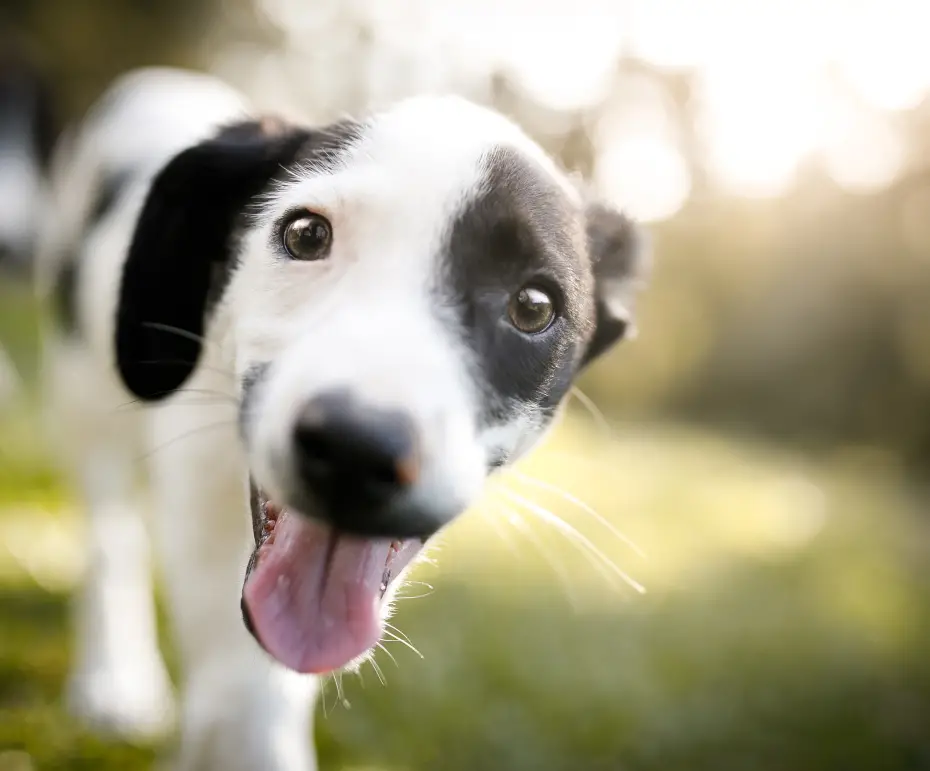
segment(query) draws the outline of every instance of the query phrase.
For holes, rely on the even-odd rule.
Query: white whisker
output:
[[[413,643],[410,639],[404,632],[394,625],[386,621],[385,620],[384,624],[387,629],[391,630],[394,634],[399,636],[409,643]]]
[[[501,492],[513,502],[521,506],[555,528],[560,532],[583,553],[588,555],[590,563],[609,580],[609,575],[604,573],[603,568],[607,568],[625,583],[636,591],[642,594],[646,592],[645,588],[621,569],[612,561],[588,538],[556,515],[532,501],[528,500],[506,488],[502,488]]]
[[[510,526],[519,531],[534,547],[559,580],[560,586],[574,609],[578,609],[577,598],[572,588],[572,582],[564,564],[546,549],[544,544],[533,529],[526,522],[519,512],[500,502],[500,512],[505,515],[507,521]]]
[[[572,386],[570,392],[587,410],[598,425],[598,427],[607,438],[612,438],[612,430],[604,415],[594,403],[592,399],[582,392],[578,386]]]
[[[324,720],[328,718],[329,714],[326,698],[327,685],[328,685],[332,676],[323,679],[321,685],[321,699],[324,716]]]
[[[183,388],[171,392],[173,399],[172,405],[187,406],[213,406],[223,404],[238,406],[238,400],[231,394],[211,389],[195,389]],[[118,412],[133,408],[139,408],[149,405],[144,399],[133,399],[117,406],[114,412]],[[212,396],[215,400],[180,401],[177,397],[189,394],[193,395]]]
[[[430,591],[422,594],[416,595],[398,595],[392,599],[397,602],[401,601],[421,599],[429,596],[434,592]]]
[[[425,659],[422,653],[408,640],[401,638],[389,630],[385,630],[385,634],[390,637],[392,641],[400,643],[414,652],[420,659]]]
[[[194,361],[183,359],[169,359],[147,359],[138,361],[138,364],[148,366],[184,366],[193,369],[202,370],[212,372],[234,381],[236,376],[234,372],[226,368],[211,365],[200,360]]]
[[[429,596],[431,594],[435,591],[434,587],[430,584],[422,581],[405,581],[401,589],[405,589],[409,586],[425,586],[429,591],[419,595],[400,595],[400,589],[394,599],[396,601],[412,599],[418,599]]]
[[[139,463],[147,459],[156,453],[161,451],[181,440],[189,438],[196,434],[203,431],[229,427],[235,425],[235,421],[225,420],[199,426],[174,437],[149,451],[135,458],[135,462]]]
[[[369,660],[369,661],[378,678],[382,685],[382,686],[386,686],[386,681],[384,677],[383,673],[373,656]]]
[[[399,665],[392,653],[388,650],[382,642],[378,642],[377,647],[383,651],[393,662],[399,670]]]
[[[337,702],[347,709],[351,706],[345,696],[343,685],[343,673],[339,671],[334,673],[333,679],[336,685],[337,697]]]
[[[592,507],[577,497],[557,486],[523,473],[515,469],[510,469],[510,473],[525,483],[529,484],[558,495],[566,501],[573,504],[592,517],[606,528],[616,537],[633,550],[639,556],[644,559],[648,559],[647,555],[632,540]]]
[[[185,338],[204,345],[215,345],[215,343],[203,336],[175,326],[156,322],[143,322],[143,326],[153,329],[166,332],[177,335],[179,337]]]

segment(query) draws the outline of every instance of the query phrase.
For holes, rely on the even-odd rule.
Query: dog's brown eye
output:
[[[293,259],[305,261],[312,261],[321,259],[327,256],[332,240],[332,231],[329,222],[320,215],[313,214],[301,215],[289,223],[285,229],[283,236],[284,248]]]
[[[553,301],[547,293],[537,287],[527,286],[512,296],[509,304],[508,311],[511,322],[519,330],[527,334],[537,334],[546,330],[552,323],[555,318],[555,311]]]

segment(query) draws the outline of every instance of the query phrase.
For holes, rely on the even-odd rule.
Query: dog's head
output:
[[[504,117],[456,97],[411,99],[369,119],[310,131],[269,120],[237,124],[174,158],[155,179],[137,224],[122,283],[116,339],[117,360],[124,382],[140,397],[155,401],[180,388],[197,366],[203,334],[220,315],[235,352],[241,431],[250,465],[255,552],[247,571],[242,600],[246,622],[266,650],[292,669],[313,673],[342,667],[374,645],[382,634],[381,609],[388,586],[425,542],[478,498],[488,474],[523,455],[543,435],[579,372],[628,333],[632,295],[643,266],[639,235],[629,220],[609,207],[587,203],[539,147]]]

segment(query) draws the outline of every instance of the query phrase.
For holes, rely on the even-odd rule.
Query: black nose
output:
[[[404,413],[365,407],[341,392],[318,396],[305,405],[298,418],[294,436],[296,463],[299,476],[314,498],[326,505],[328,519],[337,519],[350,530],[369,530],[369,526],[357,520],[378,516],[415,483],[419,472],[415,432],[412,422]]]

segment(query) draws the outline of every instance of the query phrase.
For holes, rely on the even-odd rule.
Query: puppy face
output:
[[[237,125],[174,159],[153,183],[126,263],[117,336],[118,364],[128,387],[144,398],[160,398],[180,386],[197,364],[198,342],[219,307],[229,324],[241,383],[240,425],[250,463],[255,550],[242,594],[245,620],[266,649],[286,666],[309,673],[341,668],[373,646],[381,635],[381,606],[388,588],[426,540],[476,500],[489,473],[523,455],[545,432],[579,371],[623,336],[629,322],[631,293],[641,267],[637,236],[628,220],[606,207],[586,204],[541,149],[502,116],[458,98],[411,99],[364,122],[345,122],[321,131],[300,130],[270,121]],[[186,362],[175,370],[145,367],[145,361]],[[152,281],[173,287],[159,300]],[[192,333],[188,338],[166,331],[168,327]]]

